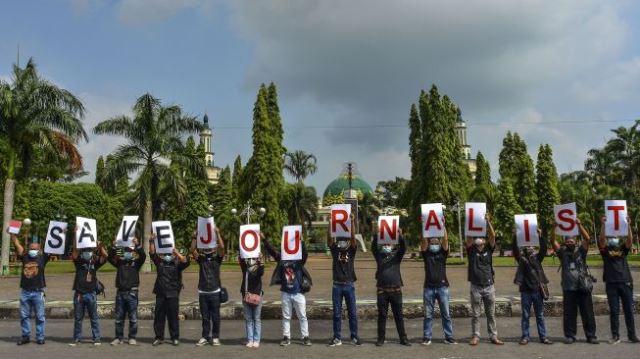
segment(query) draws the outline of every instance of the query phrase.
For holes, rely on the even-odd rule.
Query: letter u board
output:
[[[248,224],[246,225],[241,225],[240,228],[239,241],[240,253],[240,257],[244,259],[247,258],[257,258],[261,255],[260,242],[260,224]]]
[[[399,239],[400,221],[400,216],[378,216],[378,244],[397,244]]]
[[[174,235],[172,230],[172,226],[170,221],[157,221],[152,223],[152,228],[153,232],[156,236],[155,241],[156,252],[160,254],[167,254],[172,253],[175,247],[175,240]]]
[[[441,203],[432,203],[428,204],[421,204],[422,232],[423,238],[443,237],[445,228],[443,221],[443,207]]]
[[[116,247],[133,247],[133,239],[135,238],[136,226],[139,216],[124,216],[119,229],[117,233],[116,240]]]
[[[80,217],[76,217],[76,249],[93,248],[97,247],[97,231],[96,220],[88,218]]]
[[[213,217],[198,217],[197,226],[197,248],[204,249],[217,248],[217,235],[215,231],[215,223]]]
[[[465,205],[465,235],[468,237],[485,237],[487,230],[487,225],[485,217],[487,212],[486,207],[486,203],[467,202]]]
[[[291,226],[284,226],[283,228],[281,246],[281,260],[302,260],[302,225],[293,225]]]
[[[539,238],[537,230],[538,229],[537,218],[537,214],[522,214],[520,215],[515,215],[516,235],[518,248],[519,247],[539,246]]]
[[[628,236],[627,207],[626,200],[605,200],[605,213],[606,217],[605,228],[605,236]]]
[[[576,220],[577,220],[577,208],[576,203],[567,203],[569,204],[554,205],[554,214],[555,222],[557,225],[555,231],[555,235],[566,236],[577,236],[579,233],[579,231]]]
[[[341,237],[351,237],[351,204],[335,204],[331,206],[330,230],[332,238]]]
[[[50,254],[63,255],[65,252],[66,235],[65,231],[67,228],[68,224],[64,222],[50,221],[45,241],[44,252]]]

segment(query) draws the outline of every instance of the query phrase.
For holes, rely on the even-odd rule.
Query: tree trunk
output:
[[[152,204],[150,200],[147,200],[145,206],[144,212],[143,235],[143,242],[144,250],[147,256],[147,259],[143,267],[143,272],[151,272],[151,259],[149,253],[149,241],[152,228],[151,224],[152,222]]]
[[[10,235],[6,232],[9,225],[9,221],[12,219],[13,213],[15,189],[15,180],[13,179],[7,178],[5,182],[4,195],[3,221],[2,234],[1,267],[2,265],[2,275],[9,275],[9,262],[10,240]]]

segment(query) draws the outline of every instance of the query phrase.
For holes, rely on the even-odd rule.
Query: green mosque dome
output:
[[[349,183],[347,175],[341,175],[331,182],[324,191],[323,198],[329,196],[335,196],[343,194],[345,190],[349,190]],[[370,185],[364,180],[360,177],[354,175],[352,179],[352,189],[358,192],[359,195],[362,195],[366,193],[373,194],[373,191]]]

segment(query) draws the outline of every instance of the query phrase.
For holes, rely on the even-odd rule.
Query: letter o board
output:
[[[244,259],[247,258],[257,258],[261,255],[260,248],[260,224],[248,224],[240,226],[239,242],[240,252],[240,257]]]
[[[281,248],[281,260],[302,260],[302,225],[294,225],[292,226],[287,226],[283,227],[282,235]]]

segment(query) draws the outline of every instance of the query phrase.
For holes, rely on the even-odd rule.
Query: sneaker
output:
[[[80,344],[80,340],[75,340],[68,344],[71,347],[75,347],[79,345]]]
[[[178,346],[179,344],[179,340],[177,339],[173,339],[171,342],[172,345],[174,346]]]
[[[614,344],[619,344],[621,341],[619,337],[618,336],[614,336],[616,337],[612,337],[609,341],[609,344],[616,345]]]
[[[385,343],[385,339],[383,338],[378,338],[375,344],[376,346],[380,347],[384,345]]]
[[[291,343],[290,338],[285,336],[280,343],[280,346],[289,346]]]
[[[574,337],[565,337],[564,342],[564,344],[574,344],[576,340]]]
[[[480,341],[479,337],[474,335],[471,339],[469,343],[469,345],[474,346],[478,345],[479,341]]]
[[[259,342],[253,342],[253,348],[259,348],[260,344]]]
[[[128,343],[130,345],[135,345],[133,346],[137,345],[137,340],[134,338],[129,338]]]
[[[212,338],[211,341],[211,345],[214,346],[220,346],[221,344],[220,340],[218,339],[220,338]]]
[[[254,342],[250,341],[248,343],[247,341],[246,347],[249,348],[253,348],[254,346]]]
[[[307,346],[311,346],[312,344],[310,338],[307,336],[303,338],[303,345]]]
[[[598,337],[589,337],[591,338],[587,338],[587,343],[592,344],[600,344],[597,338]]]
[[[342,345],[342,343],[340,339],[334,337],[330,342],[328,346],[333,347]]]
[[[551,340],[545,337],[540,340],[541,343],[547,345],[551,345],[554,343]]]
[[[43,339],[39,339],[35,342],[39,345],[43,345],[45,344],[45,340]]]
[[[422,343],[421,341],[421,345],[426,346],[432,345],[431,344],[432,342],[430,338],[425,338],[427,337],[423,338]]]
[[[519,343],[521,345],[527,345],[529,343],[529,339],[525,337],[522,337]]]
[[[633,337],[629,337],[629,342],[634,343],[640,343],[640,338],[639,338],[636,336],[631,336]]]
[[[117,338],[113,340],[110,344],[110,345],[114,346],[122,344],[124,342],[121,339]]]
[[[400,344],[404,346],[411,346],[411,344],[407,337],[404,337],[400,339]]]
[[[454,345],[458,344],[456,340],[455,342],[455,339],[451,338],[445,338],[444,340],[444,344],[453,345]]]
[[[351,341],[352,345],[359,346],[363,345],[362,344],[362,340],[361,342],[360,338],[356,337],[354,338],[352,338]]]
[[[28,337],[22,337],[16,344],[19,346],[24,345],[30,343],[30,338]]]
[[[161,339],[156,339],[152,342],[152,346],[157,346],[163,344],[164,341]]]
[[[100,340],[95,340],[93,344],[95,346],[101,346],[102,342],[101,344]]]
[[[500,338],[494,337],[492,338],[491,339],[491,343],[495,345],[504,345],[504,342],[499,339]]]
[[[198,348],[199,347],[209,344],[209,342],[206,338],[202,338],[195,344]]]

